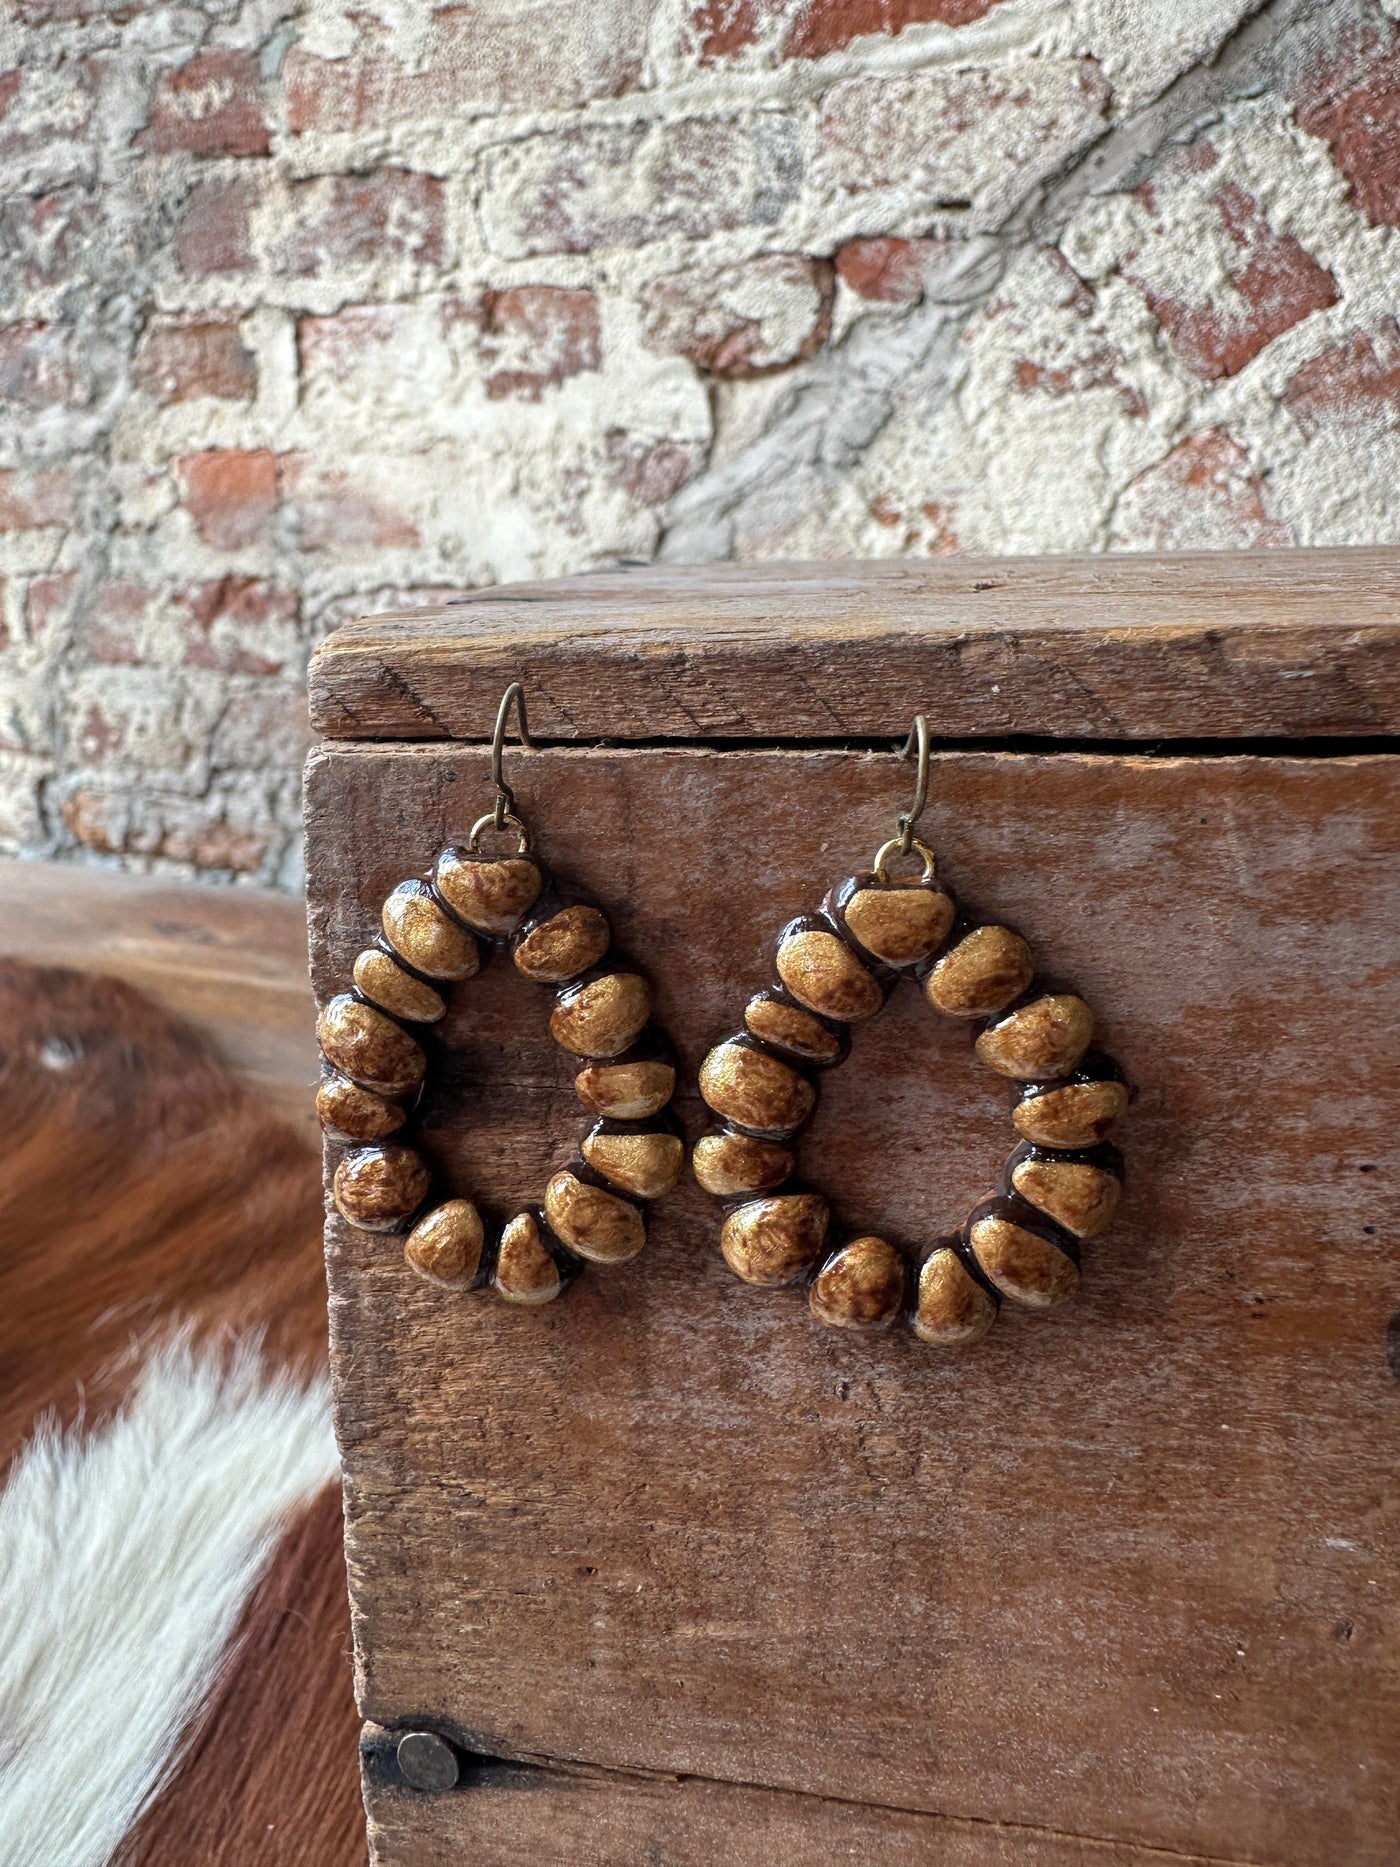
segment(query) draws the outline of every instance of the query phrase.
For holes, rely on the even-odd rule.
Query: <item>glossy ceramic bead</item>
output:
[[[808,1064],[821,1067],[840,1063],[849,1050],[849,1038],[830,1028],[811,1012],[773,993],[763,992],[751,999],[745,1009],[745,1025],[752,1035]]]
[[[877,1236],[862,1236],[849,1242],[827,1259],[810,1287],[808,1303],[815,1317],[827,1326],[858,1330],[874,1330],[891,1324],[903,1306],[906,1284],[905,1262],[897,1249]]]
[[[851,937],[876,960],[898,969],[922,963],[937,953],[952,927],[957,908],[950,894],[936,883],[880,883],[872,876],[861,876],[836,891],[834,905]]]
[[[579,1150],[590,1167],[621,1191],[643,1200],[659,1199],[675,1188],[684,1166],[685,1146],[680,1136],[670,1131],[621,1129],[603,1125],[594,1128],[584,1139]]]
[[[330,1000],[319,1017],[317,1031],[321,1049],[332,1066],[360,1086],[386,1096],[405,1095],[419,1087],[427,1063],[420,1045],[387,1015],[349,994],[341,994]]]
[[[652,993],[648,982],[635,972],[620,971],[608,973],[562,990],[550,1020],[550,1030],[559,1045],[573,1054],[593,1058],[611,1058],[630,1048],[647,1022],[652,1007]]]
[[[531,908],[543,888],[543,874],[537,862],[525,855],[498,857],[479,856],[462,849],[448,849],[440,855],[434,870],[434,886],[452,913],[477,933],[499,938],[511,934]]]
[[[967,1018],[988,1017],[1001,1010],[1024,992],[1033,977],[1033,962],[1028,944],[1018,935],[1003,926],[985,925],[968,931],[936,961],[923,980],[924,994],[933,1008],[944,1015]]]
[[[507,1302],[523,1306],[539,1306],[558,1298],[565,1285],[565,1279],[559,1265],[547,1247],[542,1226],[531,1213],[521,1213],[509,1221],[502,1231],[492,1281],[493,1288]]]
[[[352,974],[355,985],[365,998],[397,1018],[415,1022],[433,1022],[443,1018],[447,1009],[447,1001],[432,987],[403,969],[392,956],[372,946],[362,951],[355,960]]]
[[[1093,1015],[1085,1001],[1072,993],[1045,993],[1000,1016],[979,1035],[975,1048],[980,1061],[1000,1074],[1018,1079],[1041,1080],[1069,1075],[1090,1045],[1094,1027]]]
[[[794,998],[814,1012],[847,1023],[860,1021],[878,1012],[884,1001],[884,990],[855,952],[834,932],[808,922],[795,923],[780,939],[776,960],[777,975]]]
[[[332,1184],[334,1202],[343,1217],[359,1228],[376,1231],[396,1229],[414,1213],[429,1191],[430,1173],[426,1160],[413,1149],[402,1145],[388,1144],[360,1148],[346,1155],[336,1167]]]
[[[558,984],[569,980],[597,965],[609,947],[611,935],[608,921],[598,908],[578,903],[560,908],[546,917],[533,920],[513,941],[513,962],[524,976],[539,983]]]
[[[1080,1275],[1072,1240],[1023,1201],[998,1199],[979,1205],[968,1221],[966,1237],[977,1263],[991,1284],[1005,1297],[1025,1307],[1043,1310],[1069,1298],[1077,1287]]]
[[[340,1073],[334,1072],[325,1076],[318,1090],[316,1104],[318,1120],[324,1131],[333,1137],[350,1141],[369,1142],[380,1140],[402,1128],[408,1114],[402,1104],[362,1088]]]
[[[1079,1239],[1099,1235],[1111,1223],[1121,1195],[1123,1167],[1120,1152],[1108,1144],[1073,1156],[1041,1149],[1026,1143],[1017,1148],[1006,1165],[1006,1186]]]
[[[674,1094],[676,1081],[674,1066],[660,1058],[590,1064],[575,1077],[575,1091],[583,1105],[598,1115],[620,1120],[646,1119],[663,1109]]]
[[[405,1243],[405,1257],[412,1270],[427,1280],[447,1288],[464,1289],[472,1285],[481,1267],[485,1234],[480,1214],[472,1201],[455,1198],[431,1210],[414,1226]]]
[[[1019,1133],[1028,1141],[1051,1149],[1082,1149],[1100,1144],[1129,1106],[1131,1093],[1116,1064],[1101,1053],[1089,1052],[1066,1081],[1025,1084],[1011,1116]]]
[[[790,1177],[795,1168],[795,1156],[790,1149],[778,1143],[719,1129],[703,1136],[697,1141],[692,1153],[692,1167],[696,1179],[706,1192],[725,1199],[771,1189],[780,1185]]]
[[[473,976],[480,968],[480,952],[475,939],[443,910],[424,881],[405,881],[387,897],[380,915],[384,934],[392,948],[417,971],[440,981],[455,981]]]
[[[545,1191],[545,1214],[551,1228],[563,1243],[582,1257],[598,1263],[619,1264],[636,1256],[645,1244],[645,1225],[641,1211],[627,1200],[579,1178],[567,1169],[553,1175]]]
[[[714,1112],[741,1127],[779,1138],[794,1134],[809,1117],[815,1105],[816,1093],[812,1084],[789,1065],[742,1040],[730,1040],[711,1051],[701,1066],[699,1084],[703,1099]]]
[[[735,1274],[748,1283],[761,1286],[779,1286],[793,1282],[818,1261],[822,1253],[829,1221],[829,1208],[825,1199],[817,1193],[805,1192],[755,1199],[737,1207],[724,1219],[720,1241],[724,1257]]]
[[[941,1347],[961,1347],[982,1339],[994,1325],[998,1309],[997,1300],[971,1272],[957,1251],[949,1246],[939,1246],[931,1252],[919,1269],[912,1327],[922,1341]]]

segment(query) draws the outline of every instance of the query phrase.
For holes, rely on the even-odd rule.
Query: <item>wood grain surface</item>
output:
[[[512,679],[525,680],[534,730],[546,740],[883,738],[921,709],[947,739],[1043,735],[1097,740],[1395,733],[1400,727],[1400,568],[1395,551],[1381,547],[1258,554],[915,560],[643,568],[484,590],[446,609],[372,618],[337,629],[319,648],[311,668],[311,713],[320,732],[345,739],[489,739],[497,698]]]
[[[1168,758],[962,753],[935,758],[927,830],[953,889],[1024,931],[1048,970],[1083,990],[1143,1093],[1122,1131],[1130,1188],[1112,1233],[1086,1247],[1082,1296],[1046,1317],[1007,1313],[979,1349],[945,1358],[902,1331],[870,1342],[816,1328],[799,1293],[745,1288],[718,1258],[716,1208],[691,1183],[656,1210],[650,1246],[628,1267],[590,1270],[564,1301],[537,1313],[428,1288],[405,1269],[397,1242],[329,1225],[332,1322],[362,1714],[382,1727],[432,1723],[486,1757],[540,1763],[533,1800],[508,1773],[433,1802],[369,1772],[371,1826],[380,1867],[545,1862],[791,1867],[810,1861],[1134,1864],[1149,1854],[1306,1867],[1390,1867],[1396,1857],[1400,1708],[1396,1589],[1400,1381],[1386,1351],[1400,1299],[1396,1228],[1400,765],[1394,757]],[[767,975],[777,927],[872,855],[908,791],[908,768],[879,753],[676,749],[515,753],[507,769],[546,859],[597,892],[658,988],[658,1016],[680,1045],[687,1078]],[[904,986],[831,1079],[802,1159],[848,1220],[917,1244],[958,1221],[1011,1148],[1007,1089],[973,1066],[967,1037]],[[479,748],[360,746],[323,751],[307,773],[313,968],[320,998],[340,987],[389,887],[424,867],[485,808],[487,755]],[[502,1211],[537,1193],[578,1132],[580,1113],[545,1023],[548,998],[497,963],[455,991],[427,1113],[428,1144],[448,1185]]]

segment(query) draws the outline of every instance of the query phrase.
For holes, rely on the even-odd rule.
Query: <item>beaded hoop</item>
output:
[[[1119,1065],[1091,1047],[1093,1013],[1078,994],[1035,982],[1030,948],[1019,933],[965,917],[936,875],[933,852],[910,835],[926,786],[927,735],[920,720],[921,779],[915,806],[868,870],[830,890],[817,913],[793,920],[779,933],[775,983],[749,1000],[742,1030],[711,1049],[700,1069],[700,1092],[719,1122],[694,1145],[693,1172],[703,1188],[726,1203],[720,1246],[733,1272],[761,1287],[807,1282],[811,1313],[829,1327],[881,1329],[903,1314],[921,1340],[944,1347],[971,1343],[990,1331],[1004,1297],[1031,1309],[1049,1308],[1071,1294],[1079,1282],[1080,1241],[1102,1232],[1116,1210],[1123,1178],[1122,1156],[1104,1138],[1132,1097]],[[824,1194],[795,1179],[794,1140],[816,1111],[816,1072],[842,1063],[850,1048],[850,1027],[879,1011],[905,974],[915,976],[934,1011],[980,1025],[974,1048],[979,1061],[1014,1084],[1012,1120],[1021,1140],[1004,1165],[998,1190],[975,1206],[959,1235],[939,1239],[913,1262],[881,1236],[858,1236],[831,1246],[831,1209]],[[886,864],[900,850],[920,856],[924,872],[913,879],[890,879]]]
[[[511,1303],[538,1305],[556,1298],[589,1261],[615,1265],[635,1257],[646,1241],[646,1206],[675,1187],[684,1165],[684,1133],[669,1107],[677,1079],[666,1038],[650,1024],[652,987],[635,966],[609,956],[612,930],[602,910],[584,894],[554,878],[530,851],[528,834],[511,808],[479,820],[466,847],[443,850],[428,878],[404,881],[382,905],[382,935],[353,962],[353,988],[332,998],[319,1016],[318,1034],[325,1065],[316,1108],[325,1133],[349,1147],[332,1175],[334,1205],[349,1223],[372,1232],[408,1232],[404,1256],[415,1271],[433,1283],[462,1291],[490,1286]],[[458,1197],[430,1203],[432,1172],[422,1152],[404,1138],[423,1085],[429,1060],[418,1034],[447,1015],[449,988],[481,970],[484,950],[508,949],[518,973],[555,991],[549,1030],[577,1069],[575,1090],[592,1117],[573,1160],[550,1176],[541,1206],[522,1209],[497,1230],[488,1227],[473,1200]],[[477,844],[491,825],[517,832],[517,850],[505,856],[482,855]],[[502,703],[498,742],[514,687]]]

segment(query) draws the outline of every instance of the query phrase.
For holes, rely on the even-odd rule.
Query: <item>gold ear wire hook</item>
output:
[[[932,850],[913,834],[926,805],[929,779],[930,735],[926,717],[918,714],[904,746],[894,748],[902,759],[917,755],[915,795],[908,810],[896,817],[897,834],[882,845],[874,860],[873,867],[877,881],[887,882],[887,864],[892,857],[916,853],[924,865],[921,880],[926,883],[932,879],[935,871],[935,860]]]
[[[488,826],[496,831],[515,830],[521,854],[530,847],[529,833],[520,817],[513,789],[505,779],[503,771],[503,756],[508,723],[512,706],[516,709],[519,721],[519,742],[525,749],[537,749],[529,731],[523,684],[516,680],[507,687],[498,708],[491,745],[491,780],[497,793],[494,808],[478,819],[470,834],[469,847],[474,851],[478,849],[482,833]]]

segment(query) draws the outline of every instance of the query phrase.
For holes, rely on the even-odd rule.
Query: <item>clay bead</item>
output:
[[[947,937],[957,913],[952,896],[936,885],[880,885],[870,878],[867,884],[847,893],[844,889],[840,911],[847,930],[867,953],[891,967],[904,968],[932,958]]]
[[[453,1199],[430,1211],[414,1226],[405,1244],[405,1258],[412,1269],[428,1281],[449,1288],[463,1289],[471,1286],[478,1275],[484,1246],[484,1227],[478,1210],[470,1200]]]
[[[404,1095],[417,1088],[427,1067],[424,1052],[404,1030],[384,1013],[349,994],[340,994],[330,1000],[319,1017],[317,1031],[322,1052],[333,1067],[363,1088],[388,1096]]]
[[[480,951],[474,938],[445,912],[425,882],[415,880],[403,883],[392,891],[384,903],[381,919],[385,937],[396,952],[416,970],[432,978],[451,982],[473,976],[480,968]]]
[[[809,1290],[809,1305],[814,1316],[828,1326],[858,1330],[871,1330],[888,1326],[898,1314],[904,1302],[906,1279],[904,1260],[891,1244],[877,1236],[864,1236],[851,1241],[827,1259]]]
[[[936,962],[922,982],[929,1005],[944,1015],[967,1018],[992,1016],[1022,994],[1031,982],[1033,967],[1031,952],[1023,938],[1002,926],[984,925],[967,932]]]
[[[355,960],[352,974],[355,985],[364,996],[382,1009],[399,1018],[416,1022],[434,1022],[446,1015],[447,1001],[430,986],[408,973],[388,954],[372,946],[362,951]]]
[[[318,1119],[323,1130],[334,1137],[352,1141],[368,1142],[382,1139],[403,1126],[407,1113],[401,1104],[361,1088],[339,1072],[326,1075],[318,1089],[316,1105]]]
[[[1078,1286],[1079,1272],[1071,1241],[1020,1201],[991,1201],[975,1210],[967,1225],[967,1240],[981,1270],[1001,1294],[1024,1307],[1046,1309],[1068,1298]]]
[[[743,1281],[760,1286],[779,1286],[793,1282],[815,1263],[822,1252],[829,1220],[829,1207],[824,1197],[814,1193],[794,1193],[746,1202],[729,1213],[721,1229],[721,1248],[728,1265]]]
[[[612,932],[605,917],[597,907],[575,903],[527,926],[516,938],[513,947],[514,966],[526,977],[541,983],[556,984],[567,981],[597,965],[609,947]]]
[[[657,1113],[670,1101],[675,1089],[675,1070],[671,1064],[659,1059],[642,1059],[637,1061],[591,1064],[575,1077],[575,1090],[582,1104],[597,1114],[615,1119],[645,1119]]]
[[[582,1257],[598,1263],[616,1264],[628,1261],[639,1253],[645,1242],[645,1225],[641,1212],[627,1200],[590,1184],[566,1170],[554,1174],[545,1191],[545,1213],[550,1225],[562,1242]]]
[[[413,1149],[399,1144],[364,1147],[346,1155],[334,1172],[332,1187],[334,1201],[342,1216],[359,1228],[377,1231],[394,1230],[410,1217],[427,1195],[431,1175],[425,1159]]]
[[[434,871],[435,888],[452,912],[476,932],[499,938],[513,932],[541,892],[544,877],[538,864],[528,856],[491,857],[475,855],[463,849],[448,849],[439,856]]]
[[[815,1105],[816,1092],[812,1084],[790,1066],[747,1043],[731,1039],[712,1050],[702,1064],[698,1081],[703,1099],[713,1111],[738,1126],[780,1139],[795,1133],[809,1117]]]
[[[982,1032],[974,1045],[980,1061],[999,1073],[1013,1078],[1037,1080],[1060,1077],[1072,1071],[1091,1042],[1094,1025],[1092,1012],[1082,998],[1070,993],[1045,993],[999,1018]]]
[[[505,1301],[524,1306],[538,1306],[557,1298],[564,1287],[565,1280],[558,1264],[547,1248],[542,1227],[531,1213],[521,1213],[509,1221],[502,1231],[492,1282],[495,1289]]]
[[[563,990],[550,1019],[550,1031],[562,1048],[578,1056],[604,1058],[615,1057],[632,1045],[649,1018],[653,994],[647,981],[635,972],[614,972]]]
[[[1021,1091],[1011,1119],[1023,1138],[1040,1146],[1055,1149],[1084,1149],[1102,1142],[1116,1121],[1127,1111],[1132,1093],[1112,1060],[1098,1052],[1088,1053],[1067,1083],[1028,1083]]]
[[[623,1191],[645,1201],[657,1199],[672,1191],[684,1167],[685,1147],[681,1137],[671,1132],[621,1131],[602,1127],[593,1129],[581,1144],[581,1155],[596,1172]]]
[[[692,1153],[692,1167],[696,1180],[706,1192],[722,1199],[768,1190],[782,1184],[795,1170],[795,1157],[791,1150],[777,1143],[721,1130],[706,1134],[697,1141]]]
[[[809,1011],[770,993],[760,993],[750,1000],[745,1010],[745,1024],[752,1035],[813,1065],[829,1066],[840,1062],[847,1053],[848,1042],[831,1030]]]
[[[885,991],[850,947],[833,932],[799,921],[780,938],[776,961],[777,974],[792,996],[812,1011],[851,1024],[873,1015],[884,1004]]]
[[[1016,1150],[1007,1165],[1006,1185],[1069,1232],[1082,1239],[1097,1236],[1109,1225],[1117,1208],[1122,1188],[1122,1161],[1117,1149],[1105,1146],[1076,1158],[1044,1152],[1025,1144]]]
[[[949,1246],[936,1247],[920,1267],[912,1326],[915,1334],[924,1342],[943,1347],[958,1347],[980,1340],[993,1327],[998,1311],[998,1301],[969,1270],[957,1252]]]

